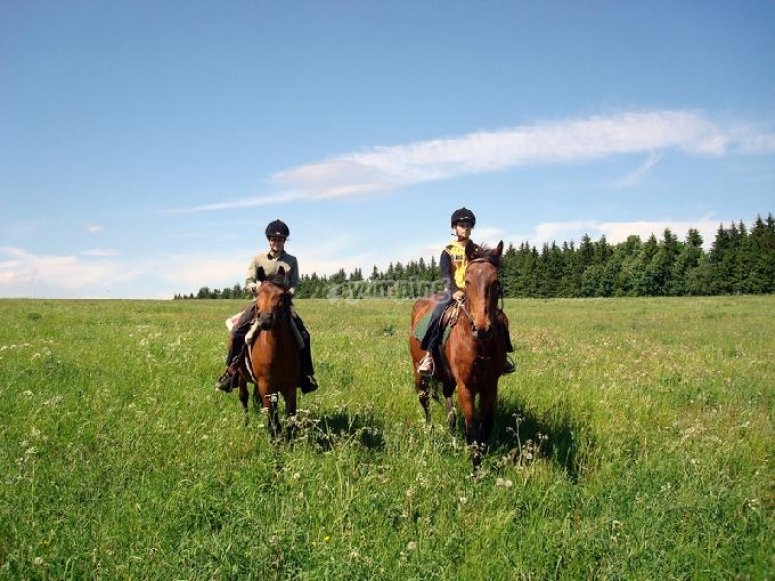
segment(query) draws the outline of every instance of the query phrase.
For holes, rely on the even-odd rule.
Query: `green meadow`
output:
[[[407,343],[410,302],[298,300],[296,306],[311,331],[320,391],[301,397],[296,439],[271,444],[263,414],[252,410],[247,427],[236,394],[217,393],[212,386],[222,368],[227,333],[223,320],[244,306],[240,301],[118,301],[0,300],[0,579],[538,579],[775,579],[775,472],[772,467],[775,382],[775,296],[737,297],[654,299],[506,300],[518,372],[501,380],[497,425],[480,471],[473,473],[461,430],[453,436],[445,427],[443,405],[433,404],[435,429],[426,429],[412,382]]]

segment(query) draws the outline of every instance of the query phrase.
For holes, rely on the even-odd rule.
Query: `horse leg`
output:
[[[278,412],[278,393],[270,393],[270,387],[265,379],[259,378],[255,388],[254,403],[255,407],[261,406],[263,412],[267,412],[267,425],[272,441],[276,440],[280,432]]]
[[[241,401],[244,413],[244,423],[246,427],[249,422],[248,404],[249,398],[249,394],[246,379],[240,375],[238,382],[238,386],[239,400]]]
[[[494,413],[497,401],[497,392],[495,388],[481,394],[479,403],[481,420],[481,426],[480,443],[485,444],[489,441],[494,425]]]
[[[474,468],[477,469],[481,463],[481,452],[479,443],[480,437],[480,427],[475,415],[475,397],[466,386],[458,386],[458,399],[465,424],[465,428],[466,442],[471,451],[471,458]]]
[[[266,406],[262,398],[262,392],[259,388],[258,382],[254,385],[253,402],[254,410],[257,412],[267,407]]]
[[[291,440],[295,437],[296,420],[297,395],[297,391],[295,385],[283,392],[285,403],[287,423],[286,434],[286,439]]]
[[[448,427],[452,436],[456,435],[455,434],[457,422],[457,415],[454,406],[453,401],[451,396],[447,396],[445,399],[445,408],[446,410]]]
[[[280,428],[278,410],[278,393],[273,393],[266,396],[266,406],[268,413],[268,427],[272,441],[276,441],[280,433]]]
[[[431,426],[432,420],[430,410],[431,387],[429,378],[421,376],[417,387],[419,394],[418,398],[424,412],[426,426]]]

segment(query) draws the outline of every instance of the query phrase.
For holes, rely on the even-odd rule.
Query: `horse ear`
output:
[[[493,253],[494,256],[499,257],[502,255],[503,247],[504,245],[502,240],[501,240]]]
[[[264,268],[260,265],[257,271],[257,280],[260,282],[264,282],[266,279],[266,274]]]

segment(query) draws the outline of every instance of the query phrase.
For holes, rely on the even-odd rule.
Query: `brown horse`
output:
[[[454,432],[457,418],[452,401],[452,393],[457,388],[459,405],[464,418],[466,439],[472,451],[472,461],[476,468],[481,462],[481,452],[492,431],[497,398],[498,382],[506,363],[506,348],[501,333],[505,332],[504,315],[497,306],[501,295],[498,274],[503,247],[502,240],[494,250],[476,250],[472,243],[465,249],[469,260],[465,276],[465,297],[457,307],[448,340],[441,349],[443,356],[441,361],[437,356],[433,379],[442,383],[449,427]],[[409,340],[416,388],[425,414],[426,424],[430,425],[431,418],[429,406],[432,393],[430,378],[424,377],[417,371],[418,363],[425,354],[413,332],[418,321],[436,305],[434,296],[417,300],[413,307]]]
[[[253,399],[255,409],[260,406],[268,413],[268,424],[271,435],[275,439],[280,433],[280,427],[278,411],[278,394],[282,394],[285,404],[286,415],[290,418],[296,415],[297,397],[296,389],[301,379],[301,361],[298,344],[292,329],[291,295],[287,287],[284,267],[280,267],[277,274],[270,279],[266,277],[263,268],[259,268],[258,279],[261,283],[257,289],[258,335],[251,347],[248,360],[239,380],[239,397],[245,412],[245,422],[248,422],[248,403],[249,395],[247,385],[249,381],[255,384]]]

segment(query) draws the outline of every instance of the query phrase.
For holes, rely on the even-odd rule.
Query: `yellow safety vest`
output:
[[[465,252],[465,248],[459,241],[455,241],[446,246],[445,251],[450,255],[452,264],[452,272],[456,286],[463,291],[465,288],[465,273],[468,262]]]

